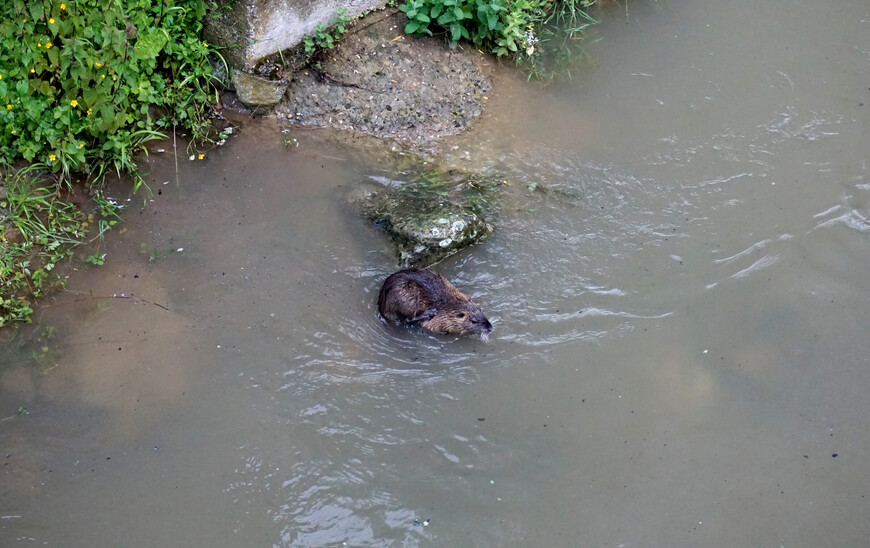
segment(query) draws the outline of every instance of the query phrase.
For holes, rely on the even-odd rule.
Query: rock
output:
[[[459,134],[468,128],[482,114],[484,93],[492,86],[478,64],[482,56],[472,47],[449,49],[442,38],[425,37],[415,38],[404,35],[405,16],[392,7],[383,11],[371,14],[357,24],[354,31],[345,35],[337,49],[328,52],[312,66],[296,74],[286,100],[274,110],[279,119],[291,119],[296,124],[351,130],[380,138],[387,138],[418,147],[430,146],[442,137]]]
[[[366,218],[386,233],[396,248],[400,266],[405,267],[413,266],[422,267],[429,266],[489,236],[495,228],[483,216],[489,212],[489,206],[497,185],[492,182],[468,179],[458,183],[420,179],[410,182],[391,180],[373,177],[371,182],[362,183],[349,195],[349,200]]]
[[[248,107],[254,107],[258,106],[271,107],[279,103],[287,90],[289,84],[285,81],[275,81],[248,74],[238,70],[233,72],[233,85],[240,101]]]
[[[363,12],[382,7],[386,0],[218,0],[216,8],[204,18],[204,37],[208,42],[222,47],[221,52],[231,67],[252,71],[268,59],[301,43],[306,34],[313,34],[315,25],[319,23],[328,27],[335,21],[337,10],[344,9],[347,16],[355,16]]]

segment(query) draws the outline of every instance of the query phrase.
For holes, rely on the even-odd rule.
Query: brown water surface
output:
[[[395,263],[380,234],[349,212],[343,196],[354,183],[369,176],[393,176],[386,162],[368,161],[309,130],[295,132],[300,147],[286,148],[271,125],[253,123],[202,162],[181,161],[177,175],[170,155],[153,152],[146,164],[153,197],[116,195],[127,206],[124,228],[108,235],[106,266],[73,273],[68,291],[43,304],[35,327],[18,331],[0,357],[0,546],[862,546],[870,543],[870,337],[870,174],[870,4],[863,0],[832,2],[629,2],[628,21],[620,8],[606,14],[591,52],[597,63],[575,67],[573,81],[543,89],[498,75],[485,120],[447,146],[449,161],[500,172],[505,177],[495,235],[438,268],[481,305],[495,325],[491,340],[440,338],[381,325],[376,316],[375,293]]]

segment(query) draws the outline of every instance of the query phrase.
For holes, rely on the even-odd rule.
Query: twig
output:
[[[166,311],[170,310],[165,306],[140,297],[123,295],[114,295],[112,296],[92,296],[84,298],[65,301],[56,302],[52,304],[43,305],[42,308],[47,308],[58,305],[96,300],[109,299],[132,299],[156,306]]]

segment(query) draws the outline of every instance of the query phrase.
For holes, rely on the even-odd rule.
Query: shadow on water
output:
[[[435,336],[378,322],[375,300],[382,280],[397,267],[383,237],[351,212],[344,195],[360,179],[391,176],[399,162],[338,146],[320,133],[298,130],[298,148],[284,148],[278,131],[265,122],[249,123],[235,140],[196,162],[175,162],[155,149],[146,161],[152,195],[113,191],[127,207],[124,227],[108,237],[106,266],[74,272],[67,291],[44,303],[36,325],[18,330],[0,352],[0,544],[171,546],[604,546],[862,545],[869,537],[868,516],[868,359],[870,192],[866,161],[870,11],[864,1],[808,6],[740,4],[694,6],[670,1],[630,5],[629,23],[607,14],[594,52],[599,63],[574,71],[575,81],[540,90],[499,73],[486,120],[444,145],[447,166],[473,162],[503,178],[494,235],[437,268],[482,307],[495,326],[490,341]]]

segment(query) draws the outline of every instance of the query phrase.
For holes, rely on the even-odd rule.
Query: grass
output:
[[[37,298],[53,287],[63,286],[64,280],[55,270],[59,263],[66,259],[84,237],[88,218],[72,204],[61,198],[59,190],[35,177],[42,166],[35,165],[4,178],[2,187],[4,195],[0,202],[0,289],[0,326],[17,321],[27,321],[33,310],[33,299]]]
[[[96,248],[87,261],[95,264],[101,264],[106,254],[100,254],[99,249],[104,234],[119,221],[121,206],[105,196],[101,190],[95,190],[90,200],[94,205],[94,211],[86,214],[75,202],[76,197],[71,187],[45,175],[44,166],[33,164],[28,167],[3,176],[0,182],[0,285],[0,327],[16,322],[26,322],[34,311],[35,301],[53,289],[65,287],[66,278],[59,267],[70,260],[78,246],[96,242]]]
[[[517,54],[517,64],[527,75],[528,80],[534,79],[544,82],[548,82],[561,76],[571,78],[570,68],[578,58],[584,56],[582,44],[588,28],[598,23],[587,11],[595,4],[594,0],[557,0],[550,3],[545,15],[537,25],[537,36],[530,33],[526,41],[526,48]]]

